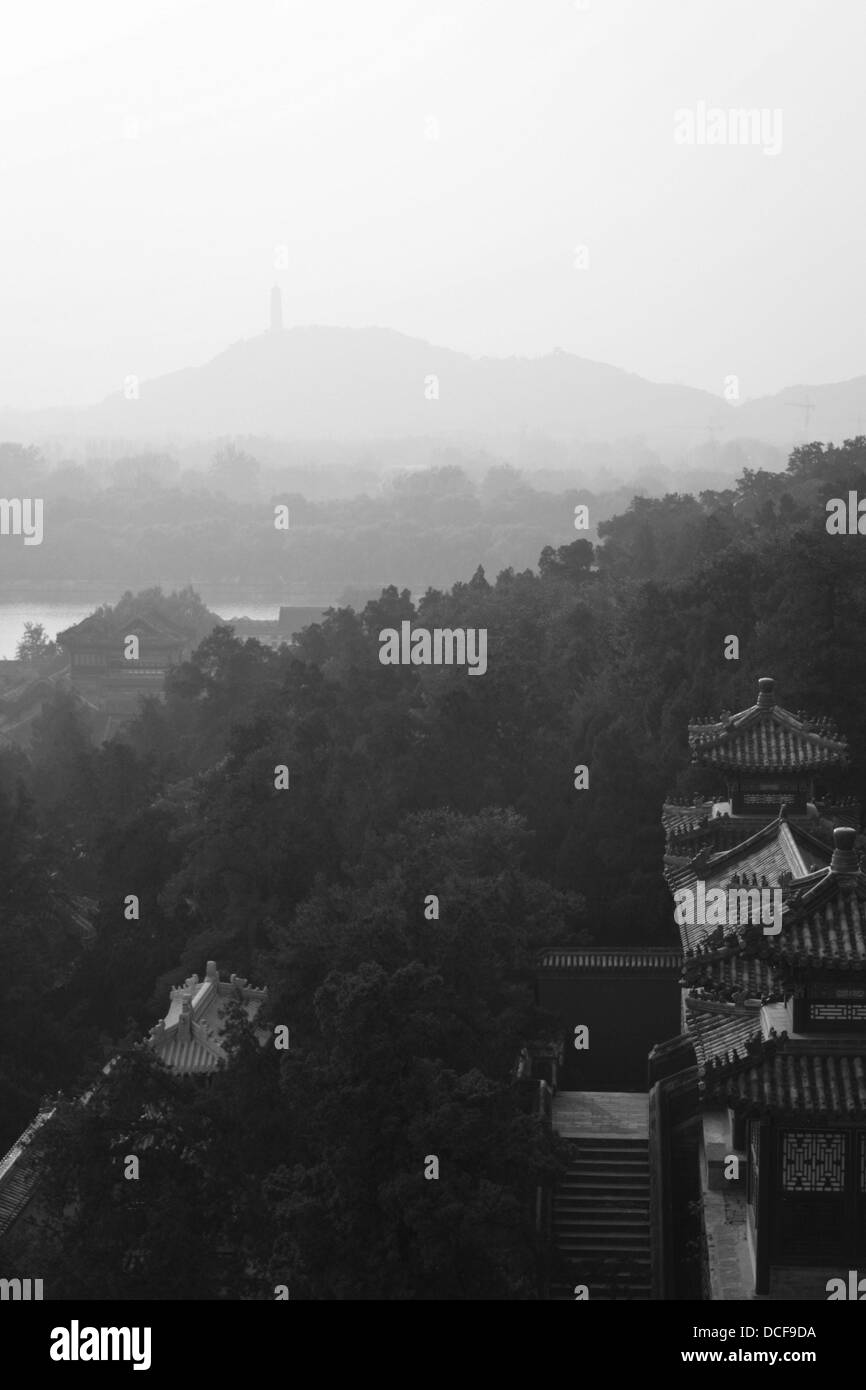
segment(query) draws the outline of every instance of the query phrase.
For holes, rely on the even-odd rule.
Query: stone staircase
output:
[[[597,1106],[585,1104],[597,1098],[585,1093],[561,1093],[554,1101],[554,1127],[570,1141],[572,1157],[553,1197],[553,1238],[556,1251],[569,1272],[564,1276],[561,1264],[548,1296],[553,1300],[574,1300],[574,1285],[586,1284],[590,1300],[649,1300],[651,1292],[648,1139],[642,1117],[646,1112],[646,1097],[623,1097],[622,1112],[609,1124],[609,1114],[599,1118]]]
[[[34,1120],[0,1162],[0,1236],[5,1235],[31,1199],[38,1177],[38,1169],[34,1156],[27,1150],[30,1142],[54,1112],[53,1109],[40,1111]]]

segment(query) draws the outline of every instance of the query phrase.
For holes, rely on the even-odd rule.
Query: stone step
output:
[[[553,1214],[554,1225],[566,1227],[585,1224],[587,1228],[618,1229],[625,1224],[638,1229],[648,1230],[648,1217],[646,1211],[623,1210],[611,1209],[599,1212],[586,1209],[556,1208]]]
[[[649,1195],[642,1195],[627,1193],[582,1193],[582,1191],[567,1191],[567,1193],[557,1193],[553,1201],[553,1210],[572,1211],[603,1212],[607,1211],[642,1212],[645,1216],[649,1216]]]
[[[617,1137],[613,1136],[599,1137],[582,1134],[567,1138],[567,1142],[573,1147],[578,1147],[613,1152],[628,1152],[646,1150],[648,1146],[648,1139],[644,1137]]]
[[[643,1143],[624,1149],[617,1149],[579,1144],[571,1144],[570,1149],[572,1156],[601,1158],[606,1161],[612,1159],[629,1162],[639,1158],[648,1158],[648,1146]]]
[[[650,1183],[627,1177],[618,1178],[610,1175],[595,1175],[582,1182],[557,1187],[557,1195],[584,1196],[608,1194],[612,1196],[627,1195],[639,1198],[648,1199]]]
[[[634,1285],[625,1290],[618,1286],[602,1285],[601,1286],[588,1284],[589,1301],[650,1301],[650,1284]],[[573,1286],[556,1284],[551,1286],[547,1301],[575,1301]],[[574,1284],[587,1283],[587,1281],[576,1279]]]
[[[598,1163],[593,1163],[585,1168],[577,1169],[571,1168],[562,1179],[563,1183],[569,1183],[573,1186],[603,1177],[608,1177],[613,1180],[615,1176],[627,1183],[641,1183],[641,1181],[649,1182],[649,1170],[645,1168],[615,1168]]]
[[[649,1171],[647,1165],[629,1167],[623,1167],[593,1163],[578,1168],[573,1166],[569,1168],[562,1181],[569,1182],[573,1185],[582,1181],[606,1176],[626,1180],[639,1181],[644,1180],[649,1181]]]
[[[586,1143],[582,1141],[571,1141],[569,1145],[570,1153],[576,1157],[584,1156],[620,1159],[627,1161],[640,1157],[647,1158],[649,1150],[646,1141],[626,1145],[595,1143]]]
[[[632,1256],[648,1262],[650,1251],[650,1240],[639,1233],[635,1234],[625,1231],[616,1234],[593,1232],[559,1231],[557,1235],[557,1248],[571,1256],[576,1252],[580,1253],[581,1258],[587,1257],[591,1254],[593,1259],[603,1260],[609,1258],[616,1263]]]
[[[566,1261],[582,1272],[584,1282],[594,1278],[603,1282],[649,1282],[651,1277],[650,1255],[648,1249],[613,1252],[606,1248],[601,1251],[590,1246],[580,1246],[566,1243],[559,1250]],[[617,1252],[622,1264],[621,1269],[617,1263]]]
[[[554,1244],[569,1268],[570,1286],[562,1282],[562,1268],[548,1296],[559,1301],[574,1301],[573,1285],[587,1284],[591,1299],[610,1301],[649,1301],[651,1292],[650,1205],[650,1169],[646,1132],[639,1123],[646,1106],[645,1098],[635,1106],[633,1098],[614,1095],[576,1095],[573,1102],[560,1096],[554,1118],[556,1129],[569,1140],[569,1164],[553,1195],[552,1230]],[[604,1125],[614,1132],[597,1134],[581,1132]],[[618,1134],[620,1128],[638,1132]]]
[[[632,1255],[648,1261],[650,1253],[650,1242],[643,1233],[625,1228],[612,1235],[609,1231],[587,1230],[558,1230],[556,1234],[557,1248],[564,1254],[571,1256],[578,1254],[582,1257],[589,1252],[593,1252],[593,1257],[617,1259]]]
[[[569,1159],[569,1168],[575,1172],[581,1173],[590,1168],[616,1168],[625,1173],[638,1172],[649,1172],[649,1159],[647,1154],[635,1154],[633,1158],[616,1158],[612,1155],[607,1158],[603,1155],[599,1156],[595,1154],[579,1154],[573,1158]]]
[[[607,1196],[612,1200],[649,1200],[649,1183],[635,1177],[623,1177],[620,1182],[633,1192],[624,1192],[621,1185],[612,1185],[610,1176],[595,1175],[589,1179],[579,1182],[568,1182],[556,1184],[554,1199],[562,1197],[571,1200],[583,1200],[595,1202]]]
[[[582,1138],[573,1138],[566,1141],[570,1150],[576,1153],[588,1153],[623,1156],[629,1156],[648,1153],[648,1144],[647,1140],[631,1141],[605,1140],[586,1140]]]
[[[625,1152],[613,1152],[607,1151],[602,1148],[586,1148],[581,1144],[576,1144],[571,1147],[570,1157],[571,1161],[593,1161],[597,1163],[649,1163],[649,1151],[644,1143]]]
[[[573,1300],[574,1297],[574,1287],[581,1284],[586,1285],[591,1298],[598,1297],[610,1297],[613,1291],[617,1291],[620,1296],[632,1296],[650,1297],[651,1283],[649,1276],[641,1277],[629,1281],[616,1278],[602,1277],[593,1277],[592,1271],[582,1271],[577,1267],[571,1274],[567,1282],[563,1282],[560,1276],[556,1284],[550,1287],[569,1291]]]
[[[608,1231],[615,1233],[625,1230],[643,1235],[647,1230],[647,1222],[646,1215],[641,1213],[605,1213],[594,1215],[587,1212],[559,1212],[554,1213],[554,1228],[558,1234],[576,1230],[591,1232]]]

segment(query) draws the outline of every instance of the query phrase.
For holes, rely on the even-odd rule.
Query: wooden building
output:
[[[652,1045],[677,1027],[682,956],[675,947],[549,947],[539,954],[536,966],[536,998],[539,1006],[557,1016],[567,1045],[557,1081],[559,1091],[644,1091],[646,1084],[646,1057]],[[578,1027],[585,1027],[592,1044],[578,1051],[572,1043]]]
[[[125,681],[151,677],[161,679],[169,668],[186,660],[195,644],[194,635],[182,630],[163,615],[151,610],[120,616],[115,612],[98,611],[73,627],[57,634],[58,644],[69,654],[70,676],[73,684],[102,684],[108,681]],[[130,642],[129,638],[136,638],[136,645]]]
[[[776,705],[773,678],[761,678],[756,703],[737,714],[722,714],[717,721],[689,724],[689,740],[695,762],[719,772],[724,779],[733,816],[769,816],[786,803],[793,814],[805,815],[807,804],[815,798],[815,777],[847,766],[847,748],[830,719],[810,720]]]
[[[227,1058],[222,1043],[227,1011],[233,1001],[243,1008],[248,1020],[252,1022],[267,998],[267,989],[250,986],[248,981],[233,974],[228,982],[221,981],[215,963],[208,960],[204,980],[200,981],[198,975],[190,976],[184,984],[171,989],[167,1016],[150,1031],[148,1044],[161,1060],[176,1073],[186,1075],[212,1073]]]
[[[834,795],[833,778],[848,765],[847,745],[828,721],[808,720],[776,706],[772,680],[763,679],[756,704],[736,715],[689,725],[693,759],[726,777],[726,799],[664,809],[667,878],[672,889],[765,887],[780,894],[781,916],[772,926],[751,911],[735,909],[723,924],[681,923],[683,955],[681,1034],[650,1053],[650,1154],[655,1298],[677,1297],[678,1206],[699,1196],[707,1298],[826,1299],[827,1283],[866,1258],[866,877],[859,866],[859,811]],[[693,1167],[692,1191],[674,1190],[669,1174],[687,1160]]]

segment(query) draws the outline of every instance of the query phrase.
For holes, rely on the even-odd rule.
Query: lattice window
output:
[[[812,1003],[810,1009],[810,1015],[813,1021],[854,1021],[861,1022],[866,1021],[866,1004],[822,1003]]]
[[[787,1131],[782,1134],[782,1183],[784,1191],[807,1193],[843,1193],[845,1188],[845,1135],[811,1131]]]

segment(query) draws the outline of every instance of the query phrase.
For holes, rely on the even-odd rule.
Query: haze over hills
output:
[[[841,441],[866,429],[866,377],[824,386],[798,386],[735,406],[709,392],[685,386],[652,382],[633,373],[558,350],[539,358],[476,358],[386,329],[300,326],[271,330],[235,343],[206,363],[137,383],[138,397],[119,391],[97,404],[83,408],[0,414],[0,438],[27,443],[54,436],[109,436],[132,440],[185,440],[254,433],[286,439],[367,441],[420,437],[469,440],[490,448],[526,431],[585,442],[639,438],[669,457],[708,440],[754,439],[788,448],[808,437]]]

